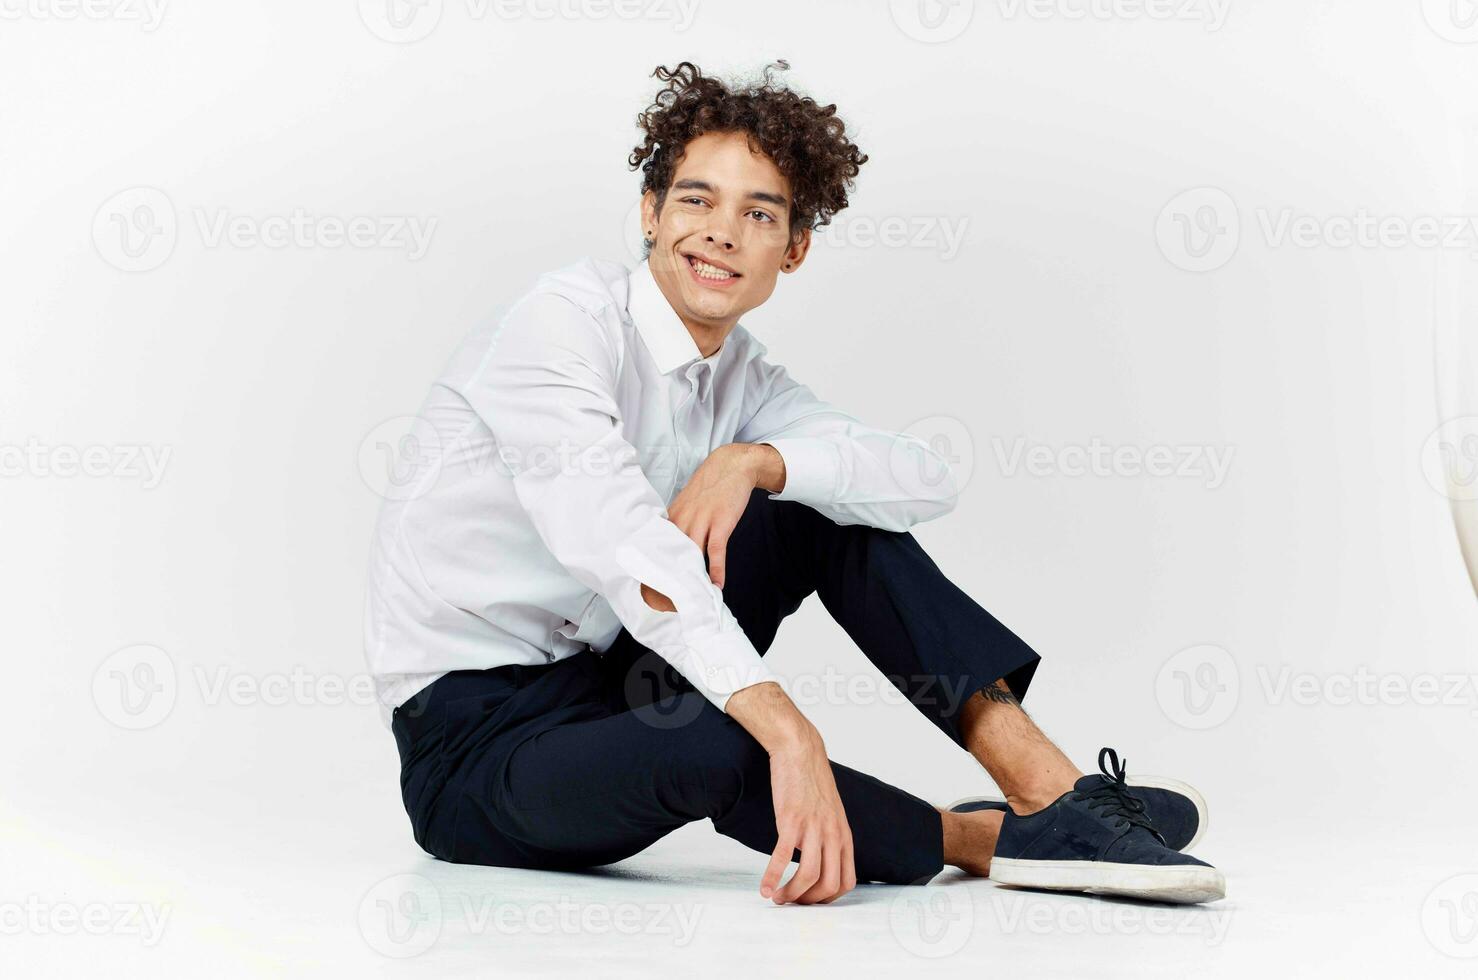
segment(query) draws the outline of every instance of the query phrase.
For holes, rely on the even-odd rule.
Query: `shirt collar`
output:
[[[647,262],[643,260],[629,276],[628,312],[661,373],[668,374],[684,364],[702,357],[701,352],[684,325],[659,288]]]

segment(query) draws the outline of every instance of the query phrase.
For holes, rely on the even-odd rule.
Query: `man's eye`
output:
[[[700,205],[705,203],[702,198],[693,197],[683,199],[683,203],[695,203]]]
[[[749,213],[752,215],[757,216],[762,220],[768,222],[772,222],[775,218],[762,211],[755,210]]]

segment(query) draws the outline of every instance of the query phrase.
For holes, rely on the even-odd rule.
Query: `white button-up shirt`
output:
[[[916,437],[876,431],[821,401],[765,358],[766,349],[740,325],[705,359],[643,262],[633,272],[616,263],[586,260],[543,277],[501,320],[471,334],[453,355],[425,402],[410,436],[416,470],[386,497],[373,539],[365,617],[366,655],[385,715],[445,672],[516,664],[539,665],[612,644],[623,624],[637,641],[658,653],[721,710],[733,692],[772,676],[711,583],[700,548],[667,518],[667,506],[710,452],[728,443],[769,443],[785,462],[786,484],[776,499],[800,501],[837,522],[900,530],[950,510],[958,492],[946,461]],[[676,612],[655,611],[640,596],[643,582],[672,600]]]

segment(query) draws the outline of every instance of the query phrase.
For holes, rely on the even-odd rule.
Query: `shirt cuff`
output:
[[[729,697],[740,690],[764,681],[777,681],[743,631],[722,632],[690,646],[683,660],[681,671],[696,690],[721,710],[725,710]]]
[[[764,443],[773,447],[779,452],[785,465],[786,481],[784,488],[778,493],[770,495],[770,499],[792,500],[810,505],[835,503],[836,499],[840,462],[836,448],[831,443],[821,439],[796,438],[771,440]]]

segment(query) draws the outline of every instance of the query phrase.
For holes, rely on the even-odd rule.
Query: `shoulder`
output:
[[[455,389],[486,374],[495,365],[571,358],[595,365],[603,373],[614,369],[622,357],[623,342],[620,316],[625,309],[628,271],[620,263],[588,258],[540,276],[531,287],[468,334],[445,368],[442,380]]]
[[[520,301],[541,297],[557,297],[593,317],[620,312],[626,308],[628,296],[630,269],[618,262],[586,257],[569,265],[542,275]]]

